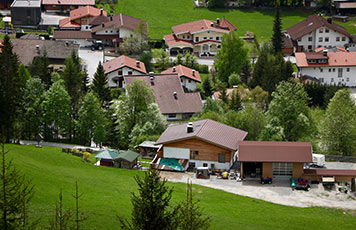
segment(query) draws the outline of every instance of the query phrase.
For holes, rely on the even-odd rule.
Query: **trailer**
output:
[[[312,166],[314,167],[318,167],[322,168],[325,167],[325,155],[319,154],[312,154],[312,159],[313,161]]]

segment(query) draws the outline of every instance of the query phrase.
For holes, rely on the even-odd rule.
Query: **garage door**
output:
[[[293,163],[273,163],[273,176],[280,177],[289,177],[293,175]]]

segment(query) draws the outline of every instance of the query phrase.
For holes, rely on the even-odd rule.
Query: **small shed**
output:
[[[137,159],[139,156],[140,155],[136,152],[131,150],[126,150],[128,151],[120,151],[118,155],[114,158],[114,166],[117,167],[122,168],[126,168],[130,169],[134,167],[133,166],[137,164]]]
[[[161,148],[162,145],[156,145],[155,142],[151,141],[145,141],[143,142],[137,146],[136,145],[136,149],[140,154],[143,158],[152,158],[156,155],[159,148]]]
[[[106,166],[113,167],[114,165],[114,160],[119,154],[119,152],[115,150],[106,149],[101,151],[96,155],[95,154],[95,158],[99,158],[100,160],[100,165],[102,166]]]

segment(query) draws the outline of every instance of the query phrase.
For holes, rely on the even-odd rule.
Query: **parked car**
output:
[[[102,41],[95,40],[91,43],[94,43],[91,45],[91,49],[92,51],[97,50],[103,50],[103,46],[104,48]]]
[[[271,184],[272,182],[272,178],[266,177],[268,178],[265,178],[261,177],[261,184]]]

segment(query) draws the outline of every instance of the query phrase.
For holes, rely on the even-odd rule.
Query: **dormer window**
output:
[[[182,36],[182,39],[185,39],[185,36]]]
[[[329,33],[329,29],[326,28],[325,31],[325,33]]]
[[[191,36],[187,35],[187,39],[190,39],[190,37]]]

